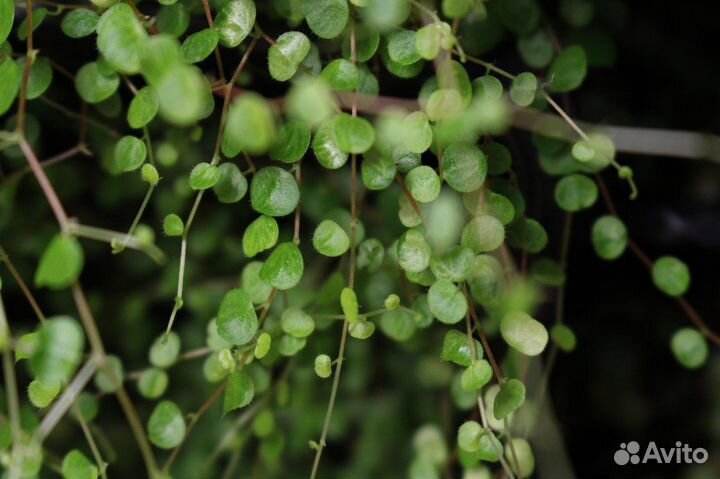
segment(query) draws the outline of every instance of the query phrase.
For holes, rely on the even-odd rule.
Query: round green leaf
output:
[[[350,239],[346,232],[335,222],[331,220],[323,220],[314,231],[313,238],[313,245],[318,252],[324,256],[335,257],[340,256],[348,250],[350,245]]]
[[[47,8],[42,8],[33,9],[33,14],[32,31],[34,32],[44,21],[47,16],[48,12]],[[27,14],[18,27],[16,33],[19,40],[24,41],[27,39],[28,35],[29,22],[29,18]]]
[[[190,16],[186,6],[181,3],[174,3],[174,4],[161,7],[156,14],[156,26],[161,33],[169,34],[177,38],[181,36],[188,28],[190,20]]]
[[[118,88],[120,81],[119,76],[115,73],[105,69],[101,69],[98,63],[92,62],[81,67],[76,74],[75,81],[75,86],[78,93],[83,100],[91,104],[97,104],[109,98]],[[0,77],[2,76],[0,71]]]
[[[539,283],[547,286],[558,287],[562,286],[565,282],[565,273],[562,266],[554,260],[549,258],[540,258],[531,264],[530,273],[531,277]]]
[[[176,333],[171,331],[166,335],[159,336],[153,343],[149,351],[149,362],[154,366],[161,368],[167,368],[173,365],[176,361],[180,353],[181,345],[180,337]]]
[[[421,111],[417,111],[411,113],[404,117],[403,122],[403,143],[404,148],[413,153],[422,153],[429,149],[432,142],[433,136],[432,128],[430,127],[428,119],[425,113]]]
[[[267,301],[272,291],[272,286],[260,279],[259,274],[264,263],[257,261],[250,261],[243,269],[241,276],[241,286],[249,295],[254,304],[261,304]]]
[[[344,29],[349,17],[349,8],[346,0],[314,0],[312,1],[303,2],[304,13],[305,19],[310,29],[319,37],[327,39],[337,38]]]
[[[169,35],[161,34],[151,36],[145,41],[141,53],[141,60],[142,72],[148,83],[156,87],[160,84],[164,77],[173,71],[177,66],[185,66],[178,40]]]
[[[424,109],[428,117],[432,121],[437,121],[445,119],[449,119],[457,116],[463,110],[463,98],[457,89],[441,88],[434,91],[429,97],[424,105]]]
[[[301,351],[305,346],[307,342],[305,338],[298,338],[294,336],[288,335],[283,335],[280,339],[278,346],[278,352],[283,356],[287,357],[291,357],[295,355]]]
[[[501,321],[500,328],[503,339],[511,346],[520,352],[528,356],[535,356],[540,354],[546,347],[548,340],[548,334],[544,325],[523,312],[519,311],[513,311],[505,315]]]
[[[557,324],[551,329],[550,336],[554,344],[560,349],[567,352],[571,352],[576,348],[577,340],[575,333],[567,326],[563,324]]]
[[[426,25],[417,30],[415,37],[415,48],[419,56],[426,60],[433,60],[439,55],[443,34],[442,25],[447,25],[433,22]]]
[[[317,376],[323,379],[329,378],[332,374],[332,360],[327,354],[321,354],[315,357],[314,364],[314,369]]]
[[[454,324],[463,319],[467,312],[468,305],[465,297],[455,284],[448,280],[442,279],[435,282],[430,288],[427,295],[429,308],[433,315],[440,321],[446,324]]]
[[[186,61],[190,63],[198,63],[210,56],[219,43],[219,35],[216,29],[206,28],[190,35],[184,40],[181,47],[183,55]]]
[[[11,31],[15,15],[15,6],[13,0],[0,0],[0,46],[4,43],[8,37]],[[2,84],[1,80],[0,84]],[[0,98],[2,98],[1,94]]]
[[[413,315],[407,311],[402,309],[397,309],[387,312],[382,315],[379,322],[381,331],[393,340],[400,342],[406,341],[412,337],[417,328]]]
[[[418,273],[426,269],[430,265],[431,248],[424,236],[420,231],[413,229],[408,229],[399,240],[397,244],[397,255],[399,265],[406,271],[414,273]]]
[[[119,357],[112,355],[107,355],[107,364],[112,373],[106,371],[105,368],[99,369],[95,376],[95,385],[101,392],[110,393],[117,391],[124,381],[124,369],[121,361]]]
[[[36,378],[47,384],[56,383],[65,383],[69,380],[82,359],[84,344],[84,335],[80,326],[73,318],[63,316],[50,319],[43,324],[38,333],[36,351],[30,359],[31,369]]]
[[[459,143],[454,143],[446,148],[442,157],[442,169],[443,177],[450,186],[457,191],[462,192],[469,192],[478,189],[484,183],[487,172],[487,161],[483,152],[478,148],[472,145]]]
[[[493,371],[488,361],[482,359],[473,362],[462,374],[461,379],[461,387],[467,391],[475,391],[480,389],[488,383],[492,379]]]
[[[303,275],[304,267],[303,258],[298,246],[291,242],[286,242],[278,245],[273,251],[268,259],[265,263],[260,271],[260,278],[274,287],[280,290],[285,290],[290,289],[297,285]]]
[[[276,220],[272,217],[263,215],[254,220],[247,228],[243,236],[243,252],[249,259],[261,252],[272,248],[277,242],[279,234],[279,229]]]
[[[459,429],[458,428],[457,440],[459,448],[468,452],[473,452],[478,450],[480,446],[480,440],[484,433],[484,431],[481,425],[475,421],[467,421],[461,425]]]
[[[361,175],[364,186],[370,190],[382,190],[388,188],[394,180],[397,170],[395,161],[391,157],[381,154],[365,155],[361,165]]]
[[[560,52],[551,65],[547,75],[550,82],[550,87],[553,91],[560,92],[567,92],[576,89],[582,84],[587,72],[587,60],[585,52],[581,46],[573,45]]]
[[[356,293],[352,288],[346,287],[341,290],[340,298],[341,308],[346,320],[351,323],[357,323],[359,318],[359,307]]]
[[[227,123],[224,134],[226,140],[232,146],[233,150],[244,151],[251,155],[265,154],[273,144],[275,139],[275,121],[273,113],[266,100],[255,92],[241,95],[231,106],[228,113]]]
[[[310,42],[306,35],[300,32],[292,31],[284,33],[278,37],[275,44],[270,47],[268,54],[268,65],[271,76],[278,81],[287,81],[295,75],[298,67],[308,54],[310,50]]]
[[[445,251],[439,255],[432,255],[430,263],[430,268],[434,276],[438,279],[446,279],[458,283],[466,280],[474,273],[473,268],[475,260],[475,255],[472,250],[464,246],[455,246]]]
[[[361,242],[358,246],[356,264],[358,268],[366,268],[371,272],[376,271],[382,264],[385,252],[383,245],[378,239],[370,238]]]
[[[521,73],[513,80],[510,91],[510,97],[513,102],[519,106],[524,107],[530,106],[533,103],[538,86],[537,78],[533,73],[527,72]]]
[[[201,162],[194,166],[190,174],[189,181],[190,187],[195,190],[205,190],[213,187],[220,179],[220,172],[216,166],[205,162]]]
[[[365,24],[355,24],[355,56],[357,62],[366,62],[372,58],[377,51],[380,41],[380,36],[377,30]],[[348,31],[343,40],[342,49],[343,56],[349,60],[351,56],[351,35]]]
[[[119,171],[126,172],[133,171],[139,168],[145,161],[147,154],[145,143],[139,138],[132,136],[125,136],[119,140],[115,146],[114,155],[115,164]]]
[[[60,391],[60,383],[56,382],[45,382],[35,379],[28,385],[28,397],[34,406],[40,408],[44,408],[48,406],[58,394]]]
[[[227,162],[217,166],[220,177],[213,187],[213,190],[216,196],[221,203],[235,203],[241,200],[247,192],[248,188],[248,183],[246,178],[242,173],[237,165],[233,163]]]
[[[206,116],[209,102],[213,101],[209,85],[199,69],[185,65],[175,65],[164,75],[160,79],[154,86],[158,95],[161,114],[166,121],[178,126],[186,126],[190,125]]]
[[[470,248],[476,253],[483,253],[493,251],[501,246],[505,237],[505,230],[502,222],[493,216],[487,215],[480,215],[472,219],[463,229],[461,243]]]
[[[146,86],[139,90],[130,103],[127,114],[127,120],[130,127],[136,129],[142,128],[148,124],[154,119],[158,112],[159,108],[159,101],[158,96],[154,89],[150,86]]]
[[[526,389],[523,383],[517,379],[511,378],[504,383],[495,398],[493,408],[494,415],[496,419],[501,420],[505,418],[511,413],[523,405],[525,401]]]
[[[149,419],[147,426],[149,440],[156,446],[163,449],[171,449],[179,445],[182,441],[185,435],[186,429],[186,424],[182,413],[175,403],[168,401],[162,401],[154,409]]]
[[[576,174],[563,177],[556,185],[554,193],[556,203],[563,209],[570,212],[576,212],[588,208],[594,204],[597,199],[598,193],[598,188],[593,180],[583,175]]]
[[[676,297],[682,296],[689,288],[691,279],[690,272],[686,264],[677,258],[672,256],[664,256],[655,261],[652,270],[652,276],[653,282],[658,289],[669,296]]]
[[[348,155],[345,151],[341,150],[335,138],[334,131],[334,120],[329,120],[322,123],[318,128],[313,139],[312,145],[313,151],[318,161],[324,168],[331,169],[339,169],[348,161]]]
[[[678,362],[685,367],[689,369],[696,369],[705,364],[708,358],[709,352],[707,341],[699,331],[693,328],[682,328],[673,334],[670,345],[673,353]]]
[[[416,47],[416,32],[411,30],[400,30],[390,34],[387,40],[388,42],[387,47],[390,58],[395,62],[405,66],[412,64],[421,59]]]
[[[498,11],[500,18],[505,26],[514,33],[521,35],[531,33],[536,30],[540,19],[540,8],[535,0],[507,0],[498,4]]]
[[[452,362],[461,366],[467,367],[471,365],[475,353],[478,357],[482,357],[483,353],[482,347],[478,341],[474,339],[474,354],[471,348],[467,334],[457,330],[451,329],[444,335],[441,357],[444,361]]]
[[[548,241],[547,233],[540,223],[533,219],[523,217],[518,219],[509,225],[507,232],[507,242],[513,247],[522,249],[530,253],[537,253],[544,249]]]
[[[256,7],[253,0],[232,0],[225,3],[220,10],[215,19],[215,28],[218,33],[220,44],[229,48],[235,48],[248,36],[254,26],[256,14]]]
[[[611,215],[606,215],[597,219],[593,225],[591,238],[593,246],[597,255],[601,258],[607,260],[614,260],[623,254],[628,244],[628,231],[621,219]]]
[[[503,85],[497,78],[488,74],[475,79],[472,84],[473,88],[473,94],[478,98],[486,100],[497,100],[501,98],[503,94]]]
[[[41,256],[39,264],[34,277],[34,282],[37,287],[47,287],[55,290],[67,288],[76,282],[83,268],[84,262],[84,253],[77,239],[71,236],[61,234],[57,234],[51,241]]]
[[[250,188],[251,204],[253,209],[264,215],[279,217],[292,213],[299,203],[300,198],[300,194],[298,186],[292,175],[282,168],[271,166],[260,169],[253,177]]]
[[[298,308],[292,307],[285,309],[281,316],[281,327],[284,332],[298,338],[304,338],[312,334],[315,328],[315,321],[310,315]]]
[[[249,295],[243,289],[234,289],[225,294],[219,308],[216,321],[218,333],[224,339],[230,343],[236,345],[243,345],[249,343],[254,337],[257,331],[259,323],[253,304]]]
[[[289,164],[297,162],[301,160],[309,147],[311,136],[310,128],[304,123],[295,120],[291,120],[281,126],[274,144],[269,152],[271,159]]]
[[[549,35],[543,29],[539,29],[531,34],[519,37],[517,40],[517,48],[524,62],[529,66],[536,69],[545,68],[552,60],[554,53],[554,48]]]
[[[357,88],[360,78],[358,68],[349,61],[344,59],[337,59],[330,62],[322,71],[320,76],[332,90],[341,91],[353,91]]]
[[[334,118],[333,123],[333,134],[339,148],[343,151],[350,153],[364,153],[372,146],[375,140],[375,132],[370,122],[360,117],[355,117],[345,113],[341,113]]]
[[[374,323],[369,321],[363,320],[359,320],[349,325],[349,332],[350,336],[356,339],[364,340],[370,338],[374,334],[376,327]]]
[[[163,230],[166,235],[172,237],[176,236],[180,236],[183,234],[185,226],[182,220],[178,215],[174,214],[169,214],[164,217],[163,223]]]
[[[130,74],[138,73],[141,67],[140,58],[140,52],[143,47],[147,34],[130,6],[126,3],[117,3],[108,9],[102,16],[97,25],[98,36],[97,41],[98,48],[102,55],[115,70],[121,73]]]
[[[166,390],[169,383],[169,378],[167,373],[160,369],[150,368],[143,371],[138,379],[138,390],[142,396],[148,399],[156,399],[162,396]]]
[[[17,96],[21,82],[22,71],[16,62],[9,58],[0,61],[0,116],[9,110],[11,106],[14,102]],[[13,10],[14,13],[14,5]]]
[[[28,79],[26,97],[29,100],[35,99],[44,94],[49,87],[53,79],[53,70],[47,58],[43,57],[37,57],[31,66],[30,73]],[[26,57],[24,57],[18,60],[18,65],[24,73]]]
[[[415,168],[408,173],[405,179],[406,184],[408,189],[415,200],[422,203],[428,203],[433,201],[439,195],[441,186],[441,181],[434,169],[428,166],[422,165]]]
[[[63,479],[97,479],[99,476],[99,472],[97,466],[90,461],[83,453],[78,450],[71,450],[63,459],[61,469]]]
[[[233,410],[247,406],[253,399],[255,392],[254,384],[252,379],[245,369],[241,369],[232,373],[229,377],[226,390],[224,395],[223,410],[223,415]]]
[[[521,477],[529,477],[533,474],[535,466],[535,459],[530,445],[526,439],[520,438],[513,438],[510,442],[506,443],[504,453],[506,461],[512,464],[516,464],[519,469],[518,474],[523,476]]]
[[[272,339],[269,333],[263,332],[258,337],[254,351],[254,354],[257,359],[261,359],[267,355],[270,350]]]
[[[460,18],[466,16],[472,9],[474,5],[474,0],[442,0],[442,9],[443,15],[449,18]]]

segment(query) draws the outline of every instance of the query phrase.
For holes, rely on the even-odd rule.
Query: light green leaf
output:
[[[560,92],[566,92],[571,91],[577,88],[582,84],[587,72],[587,60],[585,52],[581,46],[573,45],[560,52],[551,65],[547,75],[550,82],[550,87],[553,91]]]
[[[564,176],[556,185],[554,195],[556,203],[563,209],[570,212],[576,212],[591,207],[597,199],[598,195],[598,188],[593,180],[583,175],[577,174]]]
[[[33,15],[32,30],[33,32],[42,25],[48,13],[47,9],[42,7],[33,10]],[[19,40],[24,41],[28,38],[28,31],[29,23],[28,16],[26,16],[19,25],[16,32]]]
[[[82,38],[90,35],[94,33],[100,17],[94,11],[84,8],[78,8],[72,10],[64,16],[61,25],[62,31],[68,36],[72,38]],[[0,34],[0,43],[2,43],[2,37]]]
[[[505,449],[504,453],[506,461],[518,465],[516,466],[519,470],[517,474],[523,477],[528,477],[532,476],[535,468],[535,459],[530,445],[526,439],[520,438],[514,438],[505,444]]]
[[[268,65],[271,76],[278,81],[286,81],[293,77],[302,61],[303,61],[310,51],[310,42],[306,35],[300,32],[292,31],[284,33],[278,37],[275,44],[270,47],[268,54]]]
[[[175,403],[168,401],[162,401],[154,409],[149,419],[147,426],[149,440],[156,446],[163,449],[172,449],[181,443],[185,435],[186,429],[186,424],[182,413]]]
[[[443,15],[449,18],[460,18],[465,16],[471,11],[473,7],[475,2],[472,0],[442,0],[442,9]]]
[[[446,324],[455,324],[464,318],[467,313],[468,304],[465,297],[455,284],[448,280],[442,279],[435,282],[430,288],[427,295],[429,308],[433,315],[440,321]]]
[[[505,237],[505,229],[501,221],[493,216],[487,215],[480,215],[473,218],[464,228],[462,234],[461,243],[470,248],[476,253],[484,253],[496,250],[502,245]]]
[[[300,194],[298,186],[292,175],[282,168],[271,166],[260,169],[253,177],[250,188],[251,204],[253,209],[264,215],[279,217],[292,213],[298,204],[300,199]]]
[[[334,114],[335,108],[335,101],[330,92],[325,82],[316,78],[311,78],[304,76],[297,80],[291,88],[286,98],[286,107],[289,117],[296,119],[305,123],[309,126],[316,125],[329,118]]]
[[[323,379],[326,379],[332,375],[332,360],[327,354],[321,354],[315,357],[314,364],[314,370],[317,376]]]
[[[552,60],[554,53],[554,48],[549,35],[542,29],[538,29],[537,31],[529,35],[518,37],[517,42],[517,47],[520,54],[526,64],[531,67],[537,69],[545,68]]]
[[[242,243],[244,253],[249,259],[261,252],[272,248],[278,242],[279,230],[277,222],[273,217],[262,215],[252,222],[247,228],[244,233]]]
[[[91,104],[97,104],[109,98],[118,88],[120,81],[119,75],[104,68],[101,69],[98,63],[91,62],[80,68],[76,74],[75,81],[75,86],[78,93],[83,100]]]
[[[484,386],[491,380],[493,373],[492,368],[487,360],[481,359],[482,360],[473,361],[471,365],[462,373],[461,380],[461,387],[467,391],[475,391],[482,388]]]
[[[122,172],[126,172],[133,171],[139,168],[145,161],[147,154],[146,146],[142,139],[132,136],[125,136],[116,143],[114,151],[114,158],[117,169]]]
[[[468,421],[459,426],[457,437],[457,442],[460,449],[469,452],[476,452],[480,447],[480,440],[484,433],[484,431],[481,425],[475,421]]]
[[[160,113],[165,120],[177,126],[188,126],[208,115],[208,109],[210,113],[214,107],[213,100],[209,86],[201,71],[193,67],[179,64],[168,70],[154,86],[158,94]]]
[[[525,385],[517,379],[511,378],[502,385],[500,390],[495,397],[493,409],[494,415],[496,419],[501,420],[505,418],[511,413],[523,405],[525,401],[526,391]]]
[[[406,176],[405,181],[408,189],[415,200],[422,203],[428,203],[434,201],[440,193],[441,181],[434,169],[428,166],[422,165],[411,170]]]
[[[554,344],[563,351],[570,352],[576,348],[577,340],[575,333],[567,326],[563,324],[557,324],[551,329],[550,336]]]
[[[382,190],[388,188],[394,181],[397,170],[395,162],[392,157],[382,154],[365,155],[361,165],[361,175],[364,186],[370,190]]]
[[[485,180],[487,172],[487,161],[483,152],[478,148],[472,145],[460,143],[455,143],[448,146],[443,153],[442,160],[442,167],[443,177],[450,186],[457,191],[462,192],[468,192],[473,191],[481,187]]]
[[[455,329],[450,329],[444,336],[441,355],[441,359],[466,367],[471,365],[474,355],[470,345],[468,335]],[[474,342],[475,353],[479,359],[483,357],[483,348],[477,340],[473,340]]]
[[[455,246],[444,251],[443,253],[432,256],[430,262],[430,268],[434,276],[438,279],[446,279],[456,283],[462,282],[470,278],[474,273],[475,255],[471,249],[464,246]]]
[[[254,337],[257,331],[259,323],[253,304],[249,295],[243,289],[234,289],[225,294],[219,309],[216,322],[219,335],[228,342],[235,345],[243,345],[249,343]]]
[[[276,133],[274,115],[266,100],[256,92],[244,94],[234,101],[229,110],[227,123],[224,134],[224,140],[233,146],[233,150],[244,151],[251,155],[257,155],[266,153],[274,143]]]
[[[280,290],[285,290],[290,289],[297,285],[303,275],[304,267],[303,257],[297,245],[291,242],[286,242],[278,245],[267,260],[260,271],[260,278],[274,287]]]
[[[328,120],[320,124],[313,139],[312,146],[314,154],[318,161],[324,168],[331,169],[339,169],[348,161],[348,154],[339,147],[334,134],[334,120]]]
[[[546,347],[548,340],[548,334],[544,325],[531,317],[526,313],[519,311],[514,311],[506,314],[501,321],[500,328],[503,339],[511,346],[520,352],[528,356],[535,356],[540,354]]]
[[[235,163],[226,162],[217,167],[220,176],[217,182],[213,187],[216,196],[221,203],[235,203],[241,200],[247,192],[248,188],[248,184],[247,180]]]
[[[243,269],[241,276],[241,286],[249,295],[254,304],[261,304],[267,301],[273,289],[271,285],[263,281],[259,276],[261,270],[264,263],[259,261],[250,261]]]
[[[154,368],[150,368],[143,371],[138,379],[138,390],[142,396],[148,399],[156,399],[162,396],[166,390],[169,383],[169,379],[168,374],[163,370]]]
[[[136,129],[142,128],[148,124],[154,119],[158,112],[159,108],[159,101],[158,96],[152,86],[146,86],[139,90],[130,103],[127,114],[127,120],[130,127]]]
[[[164,217],[163,223],[163,231],[166,235],[171,237],[180,236],[183,234],[185,226],[181,218],[176,214],[169,214]]]
[[[28,386],[28,396],[31,402],[35,407],[42,408],[47,407],[60,392],[60,383],[56,382],[45,382],[35,378]]]
[[[220,172],[216,166],[206,162],[202,162],[195,165],[192,170],[189,177],[189,184],[192,189],[197,190],[205,190],[213,187],[220,179]]]
[[[366,320],[359,320],[349,325],[349,332],[350,336],[356,339],[364,340],[370,338],[374,334],[376,327],[374,323]]]
[[[340,35],[344,29],[349,17],[349,8],[346,0],[314,0],[303,3],[305,19],[310,29],[319,37],[327,39],[331,39]]]
[[[171,366],[175,363],[179,356],[181,348],[181,341],[177,333],[171,331],[166,335],[162,335],[156,338],[149,351],[149,362],[154,366],[160,368],[167,368]]]
[[[418,273],[426,269],[430,265],[431,248],[424,236],[420,231],[414,229],[410,229],[402,235],[397,244],[397,255],[399,265],[406,271],[413,273]]]
[[[19,66],[10,58],[0,61],[0,116],[9,110],[17,97],[21,82],[22,72]]]
[[[223,415],[233,410],[247,406],[252,400],[255,393],[255,389],[253,381],[249,374],[243,369],[234,372],[229,376],[226,390],[224,395],[223,408]]]
[[[355,53],[356,61],[361,63],[369,61],[377,51],[380,41],[380,36],[377,30],[367,25],[361,24],[354,25],[355,41]],[[347,31],[343,39],[342,48],[342,54],[347,59],[351,59],[351,32]]]
[[[607,260],[614,260],[623,254],[628,244],[628,234],[627,229],[622,221],[615,216],[607,215],[597,219],[593,225],[592,232],[592,243],[596,253],[601,258]]]
[[[273,145],[269,152],[271,159],[289,164],[297,162],[301,160],[309,147],[311,136],[310,128],[305,124],[296,120],[290,120],[281,126],[277,136]]]
[[[264,332],[259,335],[257,340],[256,345],[254,349],[254,355],[257,359],[261,359],[267,355],[270,350],[272,342],[272,338],[269,333]]]
[[[387,39],[387,45],[388,53],[392,61],[404,66],[412,64],[422,59],[416,49],[416,32],[411,30],[399,30],[390,34]]]
[[[15,6],[13,0],[0,0],[0,45],[4,43],[8,37],[11,31],[15,15]],[[0,80],[0,85],[4,83]],[[2,98],[1,94],[0,98]],[[2,114],[1,110],[0,114]]]
[[[413,315],[403,309],[396,309],[387,312],[382,315],[379,322],[382,332],[393,340],[400,342],[406,341],[412,337],[417,328]]]
[[[130,6],[126,3],[117,3],[108,9],[102,16],[97,25],[98,38],[97,45],[103,56],[116,71],[127,74],[134,74],[139,72],[141,67],[140,56],[147,34]]]
[[[36,378],[46,383],[65,383],[70,380],[81,361],[84,347],[84,337],[82,329],[78,322],[66,315],[45,320],[38,333],[37,349],[30,359],[31,369]]]
[[[255,4],[253,0],[231,0],[223,5],[215,19],[215,28],[219,35],[219,40],[222,45],[229,48],[235,48],[248,36],[252,29],[255,22],[256,12]]]
[[[358,68],[349,61],[344,59],[337,59],[330,62],[321,72],[320,78],[324,80],[330,89],[337,91],[353,91],[357,88],[360,78]]]
[[[160,8],[156,15],[156,26],[161,33],[169,34],[177,38],[181,36],[188,28],[190,21],[190,16],[186,6],[182,3],[175,3],[172,5],[167,5]]]
[[[359,307],[356,293],[352,288],[344,287],[341,292],[340,297],[341,308],[346,320],[352,324],[357,323],[359,319]]]
[[[164,77],[171,73],[174,68],[185,65],[178,40],[169,35],[160,34],[149,37],[144,43],[141,52],[141,58],[142,74],[150,84],[156,87],[160,84]]]
[[[536,76],[530,72],[522,72],[513,80],[510,91],[510,97],[513,102],[519,106],[524,107],[530,106],[534,101],[536,92],[538,88],[538,84]]]
[[[67,288],[76,282],[83,268],[84,262],[84,256],[82,248],[76,238],[58,233],[51,241],[41,256],[40,262],[35,273],[34,282],[37,287],[46,287],[57,290]]]
[[[709,352],[707,341],[699,331],[693,328],[682,328],[673,334],[670,345],[673,353],[678,362],[687,369],[696,369],[705,364],[708,358]]]
[[[286,333],[298,338],[304,338],[312,334],[315,328],[315,321],[311,316],[300,309],[295,307],[289,307],[281,314],[281,329]]]
[[[333,121],[333,132],[335,140],[341,150],[350,153],[364,153],[372,146],[375,140],[375,132],[370,122],[360,117],[355,117],[345,113],[339,113]]]
[[[279,353],[283,356],[287,357],[291,357],[295,355],[301,351],[305,347],[307,342],[306,338],[300,338],[286,334],[281,337],[277,348]]]
[[[513,247],[522,249],[530,253],[537,253],[544,249],[548,241],[547,233],[541,224],[533,219],[523,217],[519,218],[509,225],[507,232],[507,240],[509,245]]]
[[[676,297],[682,296],[689,288],[691,279],[690,272],[686,264],[677,258],[672,256],[663,256],[654,262],[652,270],[652,276],[653,282],[658,289],[669,296]]]
[[[341,256],[349,249],[350,243],[350,239],[346,232],[335,222],[331,220],[324,220],[317,227],[313,235],[313,245],[318,252],[324,256],[333,257]]]
[[[90,461],[83,453],[76,449],[69,452],[63,459],[61,469],[63,479],[97,479],[99,475],[98,467]]]
[[[190,63],[197,63],[207,58],[217,46],[219,41],[219,33],[214,29],[206,28],[190,35],[184,40],[181,47],[183,55],[186,61]]]
[[[35,99],[44,94],[49,87],[53,79],[53,70],[47,58],[43,57],[37,57],[31,66],[30,73],[27,84],[26,97],[29,100]],[[24,72],[26,58],[24,57],[18,60],[18,65],[21,72]]]
[[[405,116],[402,122],[403,129],[402,146],[410,152],[419,154],[428,150],[432,144],[433,134],[432,129],[429,124],[426,114],[421,111],[416,111]]]
[[[110,373],[103,368],[96,373],[94,381],[96,386],[101,392],[110,393],[117,391],[121,387],[124,380],[124,370],[123,365],[119,357],[112,355],[107,355],[107,363],[112,373]]]

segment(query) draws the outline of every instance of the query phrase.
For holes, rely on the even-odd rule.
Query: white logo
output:
[[[679,441],[675,442],[675,447],[667,448],[658,447],[654,441],[649,442],[645,449],[644,453],[640,456],[640,444],[634,440],[627,443],[621,443],[619,448],[614,454],[613,458],[616,464],[621,465],[645,463],[654,462],[659,464],[680,463],[690,464],[694,463],[699,464],[705,463],[708,459],[708,453],[706,449],[702,448],[691,448],[688,444],[684,444]]]

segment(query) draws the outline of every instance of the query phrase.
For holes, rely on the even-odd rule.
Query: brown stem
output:
[[[32,0],[27,0],[26,5],[27,34],[26,45],[26,55],[20,93],[18,107],[18,112],[17,131],[24,135],[25,127],[27,92],[28,83],[32,64],[33,48],[33,9]]]
[[[19,144],[22,151],[40,186],[62,230],[65,230],[68,220],[68,216],[52,185],[46,175],[35,154],[26,139],[22,137]]]
[[[46,318],[39,305],[32,294],[26,283],[20,275],[2,246],[0,246],[0,261],[4,262],[18,285],[40,321],[44,322]]]

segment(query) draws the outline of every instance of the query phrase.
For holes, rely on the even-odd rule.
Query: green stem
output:
[[[165,255],[155,244],[146,244],[140,241],[135,237],[124,233],[92,226],[84,225],[72,222],[68,222],[66,228],[67,232],[75,236],[105,242],[111,244],[120,244],[127,247],[141,251],[148,255],[155,263],[162,264],[165,260]]]

